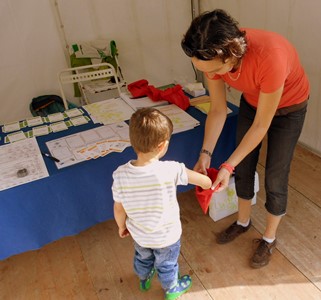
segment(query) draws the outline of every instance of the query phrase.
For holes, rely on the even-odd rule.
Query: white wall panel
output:
[[[102,38],[115,39],[119,52],[119,58],[125,78],[130,82],[140,79],[146,79],[155,86],[171,83],[175,79],[184,77],[188,80],[193,80],[194,73],[189,60],[180,49],[180,42],[191,21],[190,1],[180,0],[123,0],[119,1],[109,0],[57,0],[67,40],[70,44],[76,41],[85,41]],[[1,42],[0,53],[1,57],[0,66],[0,94],[1,98],[0,124],[30,117],[29,104],[32,98],[44,94],[59,94],[57,75],[58,71],[67,67],[64,52],[64,44],[56,20],[54,6],[54,0],[31,0],[27,1],[19,0],[2,0],[0,4],[0,30]],[[74,101],[73,90],[71,86],[67,91],[67,98]]]
[[[321,84],[321,59],[320,50],[321,46],[320,33],[321,21],[320,16],[321,6],[321,2],[317,0],[301,1],[287,0],[200,0],[200,12],[210,11],[216,8],[220,8],[226,10],[239,22],[240,26],[259,28],[277,32],[288,38],[295,46],[299,54],[302,63],[310,80],[311,88],[310,98],[306,120],[300,139],[300,142],[304,144],[316,153],[321,154]],[[238,104],[239,93],[234,90],[230,96],[233,103]]]
[[[153,0],[149,1],[139,0],[107,1],[99,0],[60,0],[59,5],[69,44],[75,41],[103,38],[114,39],[119,50],[119,59],[125,78],[130,82],[140,79],[147,79],[149,83],[157,86],[167,84],[180,77],[185,77],[189,80],[193,80],[194,74],[189,61],[180,48],[180,42],[191,21],[191,15],[190,2],[182,0],[166,1]]]
[[[193,81],[195,76],[188,57],[184,55],[180,47],[180,42],[191,21],[191,1],[181,0],[57,0],[61,14],[68,43],[76,41],[107,38],[116,40],[120,55],[119,59],[125,76],[128,82],[144,78],[156,86],[171,82],[175,79]],[[1,107],[0,114],[0,124],[18,120],[31,116],[29,109],[29,103],[33,97],[50,93],[59,94],[57,72],[67,66],[64,55],[64,47],[55,18],[53,0],[44,1],[40,0],[2,0],[0,4],[0,35],[2,43],[0,49],[0,98]],[[200,11],[224,8],[239,21],[241,26],[248,26],[273,30],[285,35],[297,48],[311,82],[311,97],[307,118],[300,141],[321,154],[321,109],[320,105],[321,95],[321,64],[319,50],[321,46],[319,37],[321,2],[317,0],[302,1],[286,0],[200,0]],[[67,92],[67,97],[73,101],[72,87]],[[233,93],[233,98],[238,98],[238,93]]]
[[[1,59],[0,64],[0,102],[1,106],[0,115],[0,124],[6,122],[15,121],[30,116],[29,109],[29,103],[33,97],[51,92],[58,93],[56,71],[58,67],[62,68],[65,64],[63,56],[61,56],[62,50],[53,16],[49,3],[42,1],[33,0],[27,1],[16,1],[4,0],[0,2],[0,34],[1,40],[0,55]]]

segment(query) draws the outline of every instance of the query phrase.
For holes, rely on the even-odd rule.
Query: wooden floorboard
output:
[[[235,214],[216,222],[202,212],[192,191],[179,194],[179,199],[183,229],[181,254],[179,258],[180,270],[182,274],[190,274],[194,282],[190,291],[181,297],[182,300],[239,299],[321,299],[321,158],[301,147],[297,147],[292,165],[289,183],[289,199],[288,210],[280,225],[277,238],[278,243],[270,264],[264,268],[256,270],[249,267],[249,260],[253,250],[252,240],[259,237],[265,225],[264,158],[267,145],[263,145],[258,170],[260,181],[260,189],[257,196],[257,204],[253,206],[252,215],[253,225],[249,231],[230,244],[220,245],[215,243],[215,235],[235,220]],[[111,220],[99,224],[72,237],[67,237],[52,243],[38,250],[17,255],[0,262],[0,299],[9,300],[67,299],[102,300],[152,300],[163,299],[163,293],[156,277],[150,291],[144,293],[139,291],[138,280],[133,271],[133,244],[130,238],[120,239],[115,221]]]
[[[288,209],[280,224],[278,232],[278,249],[312,282],[321,290],[321,158],[299,145],[296,148],[290,174],[289,181]],[[264,217],[265,213],[264,204],[265,199],[264,188],[264,171],[266,151],[266,139],[261,150],[260,161],[261,165],[258,168],[260,179],[260,190],[258,193],[258,200],[257,204],[253,209],[254,215],[253,222],[258,231],[262,233],[264,226]]]
[[[202,215],[193,194],[189,193],[184,195],[184,199],[180,201],[184,223],[183,245],[182,250],[183,255],[189,262],[195,274],[201,281],[213,299],[299,299],[298,295],[308,297],[303,299],[318,299],[321,295],[320,291],[279,251],[275,251],[272,262],[267,267],[257,270],[250,268],[249,264],[249,260],[252,253],[252,240],[261,237],[254,226],[244,235],[232,243],[224,245],[219,245],[215,243],[215,235],[235,220],[233,215],[214,223],[210,217]]]
[[[289,178],[289,186],[298,192],[302,194],[312,202],[316,204],[321,209],[321,158],[315,154],[311,152],[302,146],[298,145],[295,149],[293,160],[291,166],[291,170]],[[261,152],[259,160],[260,164],[265,168],[265,162],[267,147],[267,140],[265,139],[262,144]]]

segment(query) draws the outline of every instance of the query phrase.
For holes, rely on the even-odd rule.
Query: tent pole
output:
[[[192,10],[192,17],[193,19],[199,15],[200,13],[200,5],[199,0],[191,0]]]
[[[59,8],[58,1],[56,0],[51,0],[52,5],[55,17],[57,28],[58,26],[58,30],[61,42],[63,44],[64,54],[66,61],[68,67],[70,67],[70,54],[69,49],[70,47],[68,43],[64,29],[64,25],[62,21],[62,19]]]
[[[200,16],[200,0],[191,0],[192,15],[192,19],[196,18],[199,14]],[[195,71],[196,75],[196,81],[201,82],[204,84],[204,80],[203,73],[197,70]]]

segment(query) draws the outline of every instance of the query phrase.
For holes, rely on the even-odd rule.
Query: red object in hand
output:
[[[195,187],[195,193],[198,201],[205,215],[207,213],[212,196],[215,191],[219,188],[220,184],[218,184],[214,189],[213,191],[210,187],[210,189],[205,190],[198,186]],[[208,168],[210,169],[206,169],[208,175],[212,181],[212,183],[216,180],[218,172],[219,172],[217,169],[213,168]]]

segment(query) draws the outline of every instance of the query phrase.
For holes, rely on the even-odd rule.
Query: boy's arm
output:
[[[122,238],[129,236],[129,233],[126,226],[126,220],[127,216],[125,211],[121,203],[115,202],[114,203],[114,216],[119,229],[119,236]]]
[[[199,186],[204,189],[208,189],[211,188],[212,184],[212,183],[211,179],[207,176],[203,174],[197,172],[186,168],[188,179],[189,184],[191,184]]]

